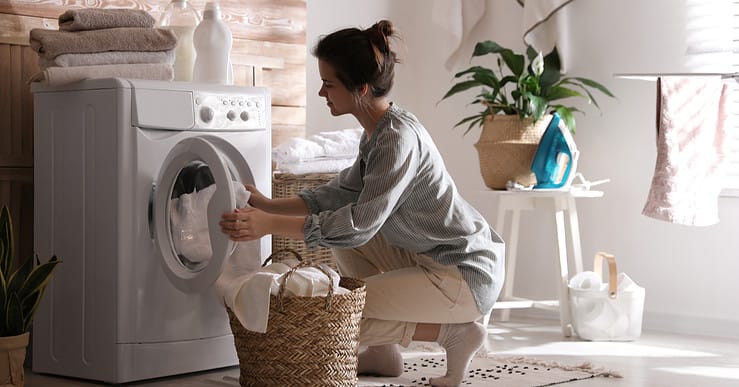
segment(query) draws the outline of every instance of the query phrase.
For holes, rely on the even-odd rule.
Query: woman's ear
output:
[[[364,83],[360,88],[360,94],[363,98],[364,97],[368,94],[369,90],[369,85],[366,83]]]

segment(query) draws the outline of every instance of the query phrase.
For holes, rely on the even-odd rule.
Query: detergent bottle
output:
[[[175,51],[174,76],[174,81],[190,81],[192,80],[195,57],[195,49],[193,43],[193,36],[195,28],[199,25],[201,19],[196,9],[190,4],[188,0],[172,0],[163,13],[158,24],[161,27],[171,29],[177,37],[178,41]]]
[[[195,30],[193,38],[196,52],[193,77],[193,81],[223,84],[233,84],[232,66],[230,58],[232,46],[232,34],[227,24],[223,20],[218,2],[207,2],[203,14],[203,19]]]

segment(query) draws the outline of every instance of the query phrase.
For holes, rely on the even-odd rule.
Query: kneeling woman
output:
[[[348,28],[322,37],[314,49],[322,82],[318,95],[325,98],[332,115],[352,114],[364,129],[356,162],[325,185],[301,192],[295,198],[269,199],[249,185],[251,207],[223,215],[222,230],[236,241],[248,241],[272,234],[304,240],[308,246],[332,247],[341,275],[365,279],[367,294],[360,335],[359,373],[398,377],[404,370],[399,345],[406,346],[412,341],[436,341],[447,351],[447,374],[431,380],[433,386],[455,386],[461,382],[471,358],[484,342],[488,331],[477,320],[492,308],[503,283],[504,244],[479,213],[460,196],[430,135],[415,116],[389,100],[387,96],[392,86],[397,58],[387,39],[393,36],[392,23],[383,19],[368,29]]]

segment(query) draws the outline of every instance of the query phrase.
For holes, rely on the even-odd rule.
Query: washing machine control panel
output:
[[[237,94],[202,92],[193,92],[196,127],[203,130],[216,130],[220,131],[229,130],[250,130],[267,129],[267,109],[270,109],[264,95]]]

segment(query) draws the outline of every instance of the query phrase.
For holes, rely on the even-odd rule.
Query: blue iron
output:
[[[531,166],[531,171],[535,174],[537,182],[532,189],[557,189],[565,187],[569,185],[574,177],[579,156],[579,152],[575,143],[572,135],[559,114],[554,113],[552,118],[543,135],[540,141]]]

